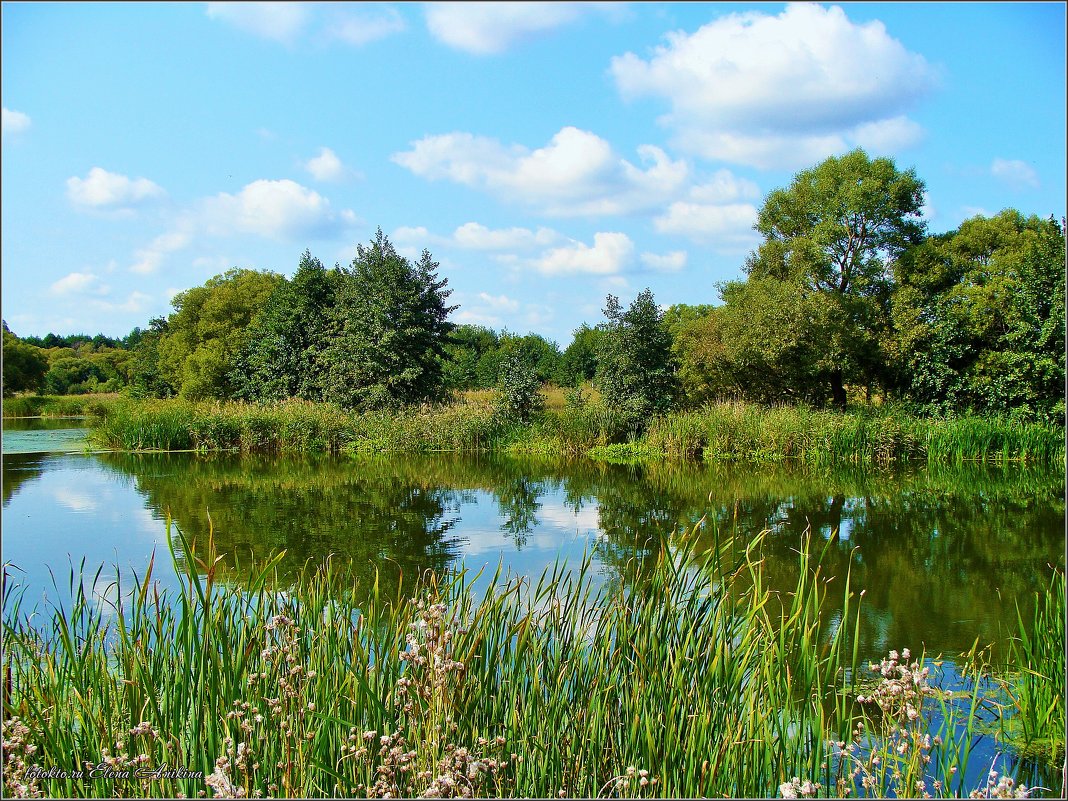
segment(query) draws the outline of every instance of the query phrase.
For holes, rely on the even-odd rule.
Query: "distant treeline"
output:
[[[296,397],[362,411],[446,400],[453,391],[498,388],[520,418],[538,413],[537,386],[549,382],[568,388],[592,381],[608,404],[639,419],[724,399],[845,409],[848,404],[892,401],[935,415],[978,414],[1063,423],[1065,366],[1065,234],[1063,222],[1006,210],[993,217],[974,217],[948,233],[929,234],[923,220],[924,184],[914,174],[857,150],[797,174],[789,187],[770,193],[757,217],[762,243],[744,262],[745,279],[708,285],[708,304],[659,307],[647,289],[627,309],[609,295],[603,321],[578,327],[566,348],[539,336],[450,323],[449,290],[429,252],[414,262],[399,255],[382,231],[347,265],[328,269],[306,250],[292,279],[267,271],[233,269],[174,297],[174,311],[119,340],[97,335],[17,337],[4,327],[4,394],[35,390],[55,394],[122,391],[137,397],[271,401]]]

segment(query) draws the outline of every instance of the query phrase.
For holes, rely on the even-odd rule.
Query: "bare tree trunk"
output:
[[[844,388],[842,372],[839,368],[832,371],[830,378],[832,395],[832,405],[840,411],[845,411],[847,399],[846,392]]]

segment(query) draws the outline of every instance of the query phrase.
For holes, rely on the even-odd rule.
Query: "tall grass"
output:
[[[922,459],[935,464],[987,461],[1055,462],[1064,459],[1064,430],[1052,426],[979,418],[941,420],[913,417],[901,411],[884,409],[842,413],[799,406],[767,408],[745,403],[712,404],[696,411],[677,412],[647,421],[636,421],[600,400],[581,400],[548,410],[526,426],[504,416],[489,398],[473,395],[457,403],[358,414],[346,412],[333,405],[290,401],[269,405],[209,402],[115,400],[103,407],[104,419],[95,427],[94,440],[103,447],[131,450],[238,450],[246,452],[368,452],[499,451],[573,457],[590,455],[615,461],[628,458],[654,458],[801,462],[811,464],[887,464]]]
[[[594,587],[591,561],[570,569],[559,563],[536,580],[493,576],[482,598],[475,598],[470,574],[428,575],[391,594],[374,587],[358,594],[336,563],[308,569],[283,590],[271,583],[272,563],[250,570],[240,584],[220,584],[212,541],[198,550],[179,535],[173,556],[182,580],[176,599],[157,592],[150,567],[127,594],[91,595],[71,572],[72,604],[41,612],[23,610],[19,594],[5,586],[3,660],[6,673],[4,747],[6,793],[77,797],[193,796],[208,789],[217,796],[331,796],[668,797],[845,794],[878,797],[915,794],[918,780],[936,795],[950,785],[951,767],[964,773],[970,737],[954,737],[950,714],[932,743],[927,693],[909,698],[921,714],[897,722],[895,706],[868,712],[853,705],[858,670],[854,636],[860,599],[844,580],[845,613],[833,624],[820,614],[829,585],[806,541],[800,552],[800,578],[794,591],[781,596],[768,591],[754,542],[737,557],[730,542],[699,555],[684,542],[661,541],[655,567],[640,585]],[[108,765],[118,774],[66,778],[39,777],[34,767]],[[894,697],[885,678],[871,698]],[[203,777],[173,774],[176,765]]]
[[[120,396],[113,394],[90,394],[70,396],[36,395],[25,395],[2,398],[3,418],[40,417],[102,416],[118,401]]]
[[[1060,767],[1065,764],[1065,702],[1066,680],[1065,647],[1066,608],[1065,603],[1065,573],[1054,570],[1047,592],[1036,595],[1036,604],[1032,619],[1025,621],[1018,610],[1018,630],[1010,642],[1010,667],[1016,670],[1011,681],[1004,681],[1013,708],[1014,714],[1004,720],[1003,730],[1008,740],[1027,756],[1052,766]]]

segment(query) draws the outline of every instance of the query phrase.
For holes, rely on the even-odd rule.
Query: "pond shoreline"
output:
[[[489,403],[463,400],[448,404],[359,413],[346,411],[332,404],[291,401],[268,404],[96,398],[54,405],[55,415],[88,417],[93,444],[109,449],[131,451],[236,451],[254,453],[495,452],[589,458],[614,463],[666,460],[887,464],[907,462],[991,462],[1064,463],[1064,429],[1054,426],[983,417],[934,418],[914,416],[898,409],[874,407],[844,413],[800,407],[764,407],[741,403],[721,403],[653,418],[639,431],[620,414],[596,401],[546,410],[526,424],[510,418]],[[5,398],[5,414],[13,410]]]

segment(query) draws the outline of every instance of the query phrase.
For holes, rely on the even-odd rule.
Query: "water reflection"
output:
[[[1032,593],[1044,586],[1051,564],[1063,567],[1064,473],[1018,466],[945,468],[896,472],[659,464],[643,467],[447,455],[290,459],[190,454],[99,454],[91,456],[4,456],[5,559],[48,560],[66,552],[96,554],[103,543],[134,563],[159,539],[142,533],[132,546],[116,533],[118,523],[131,524],[131,506],[140,508],[139,530],[171,515],[184,532],[203,543],[211,528],[226,571],[284,549],[280,570],[283,582],[305,564],[338,553],[368,587],[375,578],[387,592],[424,569],[442,570],[463,560],[472,567],[502,563],[515,572],[537,574],[559,557],[576,562],[586,550],[593,551],[602,581],[636,581],[659,548],[659,538],[701,523],[699,548],[732,534],[740,548],[767,528],[761,551],[770,587],[786,591],[797,584],[797,550],[806,529],[828,544],[824,565],[831,614],[841,611],[841,579],[851,569],[854,588],[865,590],[861,628],[863,656],[873,658],[902,646],[949,654],[998,639],[1015,625],[1017,602],[1026,612]],[[47,493],[30,491],[34,480],[49,488]]]

